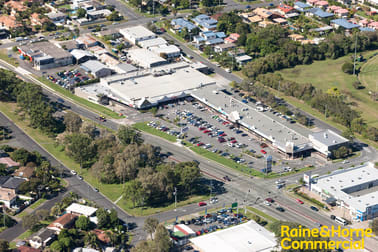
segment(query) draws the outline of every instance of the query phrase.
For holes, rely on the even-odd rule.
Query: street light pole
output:
[[[175,201],[175,207],[174,211],[177,211],[177,189],[178,188],[174,187],[174,191]]]

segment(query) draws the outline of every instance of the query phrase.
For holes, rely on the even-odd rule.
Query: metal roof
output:
[[[348,22],[346,19],[341,19],[343,18],[339,19],[331,20],[331,23],[338,25],[346,29],[351,29],[360,27],[359,26],[359,25]]]

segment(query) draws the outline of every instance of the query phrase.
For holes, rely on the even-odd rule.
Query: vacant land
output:
[[[334,60],[329,59],[322,61],[317,61],[310,65],[301,65],[290,69],[286,69],[279,71],[285,79],[293,80],[299,83],[311,83],[317,87],[325,91],[332,87],[336,87],[343,93],[348,96],[350,101],[355,103],[355,109],[361,112],[363,117],[370,126],[378,127],[378,103],[372,100],[369,94],[369,90],[374,90],[378,77],[378,70],[373,68],[377,68],[378,58],[376,56],[364,63],[361,68],[361,81],[365,88],[363,89],[357,90],[353,87],[353,83],[357,81],[357,77],[342,72],[341,68],[344,62],[351,61],[351,56],[350,55]],[[365,58],[369,58],[378,52],[378,50],[361,53]]]

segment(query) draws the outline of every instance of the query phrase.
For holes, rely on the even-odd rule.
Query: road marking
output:
[[[123,195],[121,195],[117,200],[112,203],[116,204],[122,199]]]

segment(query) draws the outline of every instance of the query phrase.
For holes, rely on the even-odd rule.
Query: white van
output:
[[[340,217],[336,216],[335,219],[336,222],[345,226],[349,223],[344,219]]]

